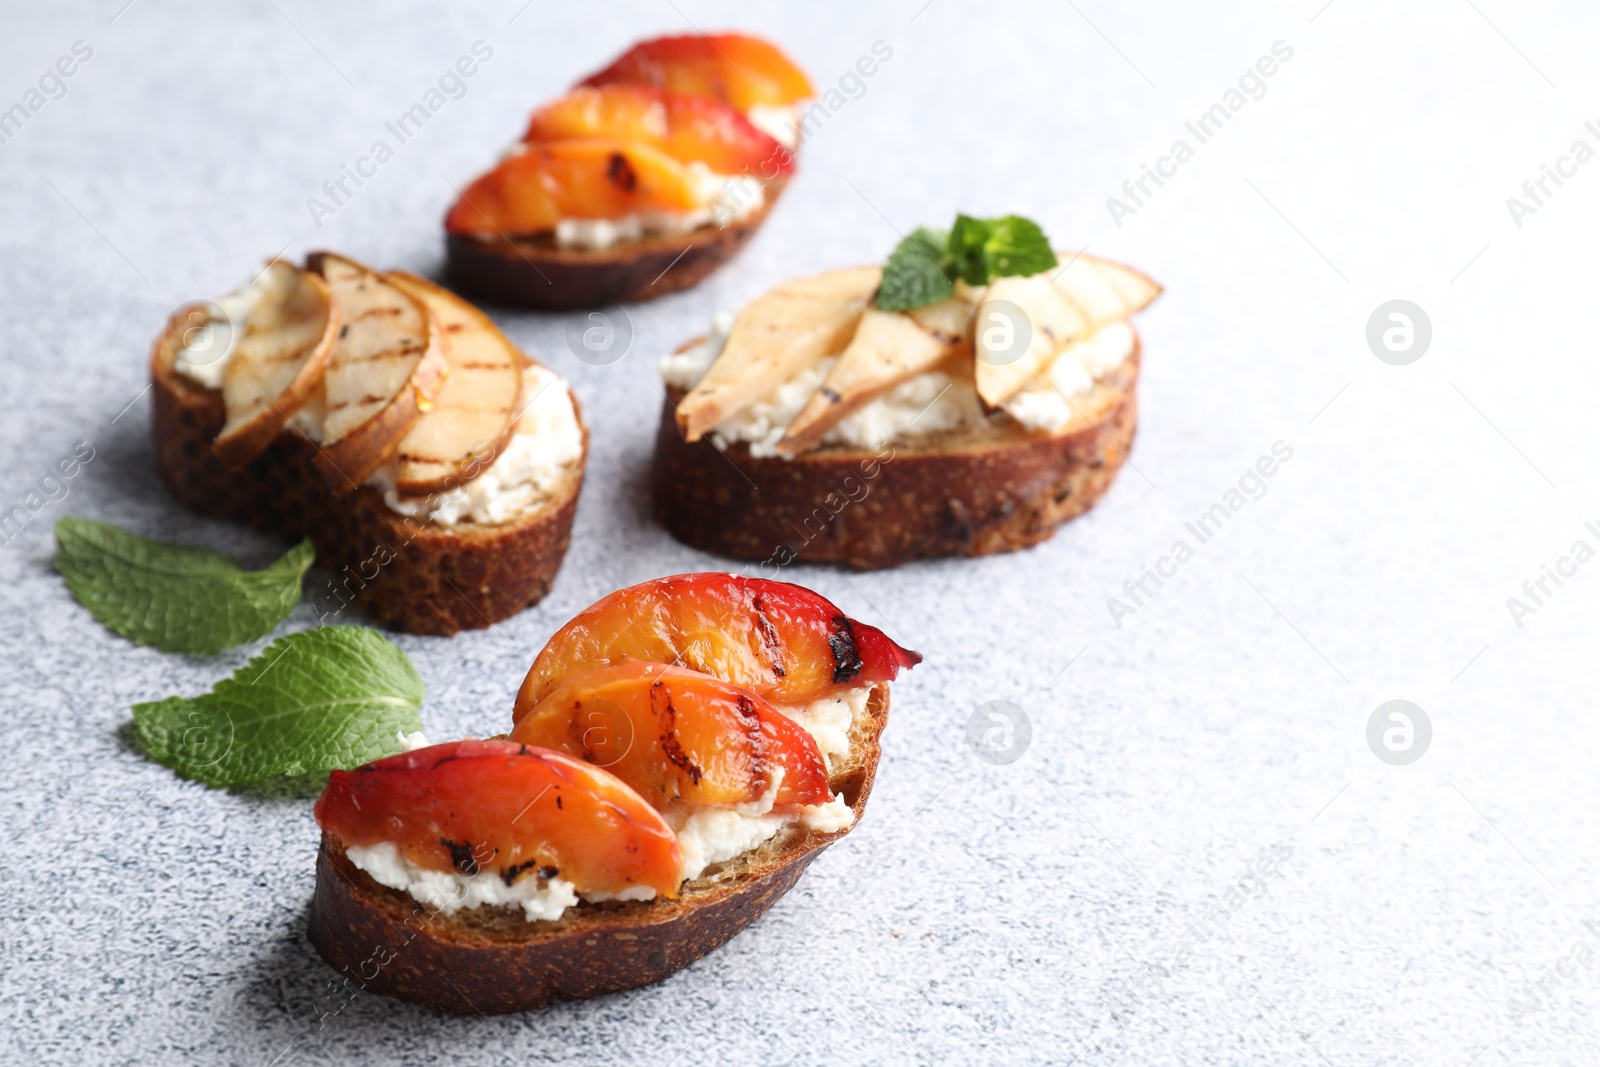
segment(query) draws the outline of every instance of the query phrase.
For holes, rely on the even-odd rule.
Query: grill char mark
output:
[[[762,791],[764,794],[770,785],[773,764],[767,757],[761,727],[761,721],[753,702],[749,696],[742,694],[737,697],[736,706],[742,720],[746,734],[751,743],[752,771],[762,784]]]
[[[630,161],[624,154],[618,152],[613,154],[609,157],[606,174],[608,179],[624,191],[631,192],[636,191],[638,184],[638,177]]]
[[[756,627],[771,658],[771,669],[776,677],[786,677],[786,670],[783,663],[783,645],[775,626],[765,612],[765,607],[762,595],[758,594],[753,597],[752,603]]]
[[[851,621],[847,616],[841,615],[834,616],[828,638],[829,646],[834,659],[833,682],[837,684],[848,682],[855,678],[863,668]]]
[[[476,875],[480,869],[471,844],[467,842],[449,840],[441,838],[439,843],[450,852],[453,867],[460,872],[469,876]]]
[[[697,787],[704,773],[683,749],[677,738],[675,730],[675,710],[672,704],[671,695],[663,682],[658,681],[651,684],[650,695],[651,706],[661,724],[661,731],[658,742],[663,752],[671,763],[687,774]]]

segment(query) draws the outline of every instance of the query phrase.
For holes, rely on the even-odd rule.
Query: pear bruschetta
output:
[[[288,537],[310,536],[330,582],[317,600],[327,617],[354,601],[385,625],[410,632],[440,634],[488,626],[538,601],[547,593],[568,545],[587,452],[587,435],[574,397],[561,379],[523,354],[476,307],[420,277],[379,271],[333,253],[316,253],[304,269],[274,260],[245,288],[214,303],[180,308],[156,342],[151,359],[154,440],[159,473],[179,502],[204,515],[234,519]]]
[[[754,921],[794,885],[811,860],[858,822],[873,784],[888,707],[888,682],[921,658],[799,586],[723,574],[695,574],[653,581],[612,594],[576,617],[539,653],[518,696],[509,736],[423,747],[333,775],[314,812],[322,830],[309,934],[314,947],[353,987],[460,1014],[511,1013],[653,983],[709,953]]]
[[[655,515],[674,536],[692,547],[777,568],[796,559],[872,570],[922,558],[1010,551],[1040,542],[1102,498],[1125,459],[1135,431],[1141,344],[1128,318],[1158,296],[1160,287],[1133,269],[1089,255],[1037,249],[1028,257],[1006,253],[1014,237],[962,236],[921,230],[883,267],[847,268],[781,285],[733,315],[718,315],[710,334],[687,343],[661,363],[667,393],[651,472]],[[964,220],[1004,235],[1027,220]]]
[[[814,92],[806,76],[773,45],[745,35],[669,37],[644,42],[533,115],[521,139],[495,167],[466,186],[446,216],[448,271],[452,284],[476,298],[524,308],[564,310],[646,299],[693,286],[736,253],[757,230],[792,174],[799,135],[797,105]]]

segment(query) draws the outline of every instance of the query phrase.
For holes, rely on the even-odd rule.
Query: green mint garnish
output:
[[[237,561],[208,549],[149,540],[110,524],[78,518],[62,518],[56,524],[56,566],[75,598],[102,624],[134,642],[164,651],[210,655],[261,637],[289,614],[301,597],[301,578],[314,560],[314,548],[306,540],[265,569],[245,571]]]
[[[876,303],[879,309],[888,311],[912,309],[947,298],[953,293],[953,282],[947,271],[946,258],[947,233],[926,228],[919,228],[901,242],[890,256],[885,268]]]
[[[1020,216],[1010,215],[987,221],[988,231],[983,247],[990,277],[1038,274],[1058,266],[1058,260],[1046,236],[1037,223]]]
[[[1055,267],[1058,261],[1044,232],[1034,221],[1014,215],[985,220],[959,214],[949,232],[919,228],[898,245],[888,260],[876,301],[877,308],[886,311],[910,310],[950,297],[956,277],[972,285],[982,285],[999,276],[1036,274]]]
[[[133,706],[137,742],[147,755],[185,777],[218,787],[237,788],[265,783],[287,783],[297,792],[320,792],[329,771],[354,767],[401,750],[398,734],[422,729],[418,711],[425,691],[420,677],[403,651],[374,630],[355,627],[324,627],[283,636],[209,693],[194,698],[178,697]]]
[[[970,285],[982,285],[987,283],[989,276],[989,265],[985,252],[985,244],[989,235],[989,224],[984,220],[958,214],[955,222],[951,229],[948,250],[956,274]]]

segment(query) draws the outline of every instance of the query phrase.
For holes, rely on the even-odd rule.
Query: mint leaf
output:
[[[947,235],[942,232],[926,228],[919,228],[899,243],[886,264],[875,305],[884,311],[907,310],[948,298],[954,290],[946,250]]]
[[[233,559],[205,548],[152,541],[110,524],[78,518],[63,518],[56,522],[56,566],[75,598],[102,624],[134,642],[168,652],[213,654],[265,635],[294,608],[301,596],[301,578],[314,559],[314,547],[306,540],[264,570],[246,571]]]
[[[1037,274],[1057,266],[1058,260],[1044,232],[1035,222],[1020,216],[1010,215],[988,221],[989,232],[984,244],[984,254],[990,277]]]
[[[320,791],[329,770],[354,767],[401,750],[397,734],[422,729],[418,711],[425,691],[420,677],[403,651],[374,630],[355,627],[324,627],[286,635],[204,696],[172,698],[133,706],[136,740],[147,755],[184,776],[216,787],[235,788],[269,782],[307,792]]]
[[[953,294],[953,280],[958,277],[970,285],[980,286],[999,276],[1037,274],[1055,267],[1058,261],[1043,230],[1031,220],[1014,215],[984,220],[959,213],[949,233],[922,227],[901,242],[888,259],[876,301],[877,309],[888,311],[909,310],[947,298]]]
[[[989,268],[984,246],[990,235],[990,225],[984,220],[958,214],[949,236],[949,252],[954,259],[956,273],[970,285],[984,285],[989,279]]]

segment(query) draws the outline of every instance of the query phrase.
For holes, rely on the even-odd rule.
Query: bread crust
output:
[[[354,987],[456,1014],[498,1014],[536,1009],[556,1001],[601,995],[657,982],[723,945],[764,913],[792,887],[819,852],[850,831],[826,834],[790,827],[764,845],[687,883],[677,900],[577,905],[556,921],[527,922],[516,910],[480,907],[448,915],[433,913],[406,893],[381,886],[350,862],[341,845],[324,834],[319,850],[308,937],[321,956]],[[878,684],[852,730],[852,750],[847,765],[832,775],[832,788],[850,804],[859,822],[874,781],[889,704],[887,684]]]
[[[779,567],[795,560],[843,565],[855,569],[882,569],[925,558],[984,555],[1021,549],[1049,539],[1063,523],[1091,509],[1109,489],[1131,448],[1137,421],[1136,389],[1142,352],[1137,337],[1133,354],[1078,405],[1083,416],[1050,435],[1010,424],[935,436],[911,445],[886,446],[877,453],[845,448],[818,448],[794,458],[753,458],[743,442],[719,451],[709,439],[685,442],[673,412],[683,392],[669,389],[659,428],[651,475],[655,518],[677,539],[702,551]]]
[[[405,632],[447,636],[464,629],[485,628],[538,602],[548,593],[569,545],[589,444],[585,427],[583,454],[569,482],[549,505],[514,522],[491,526],[466,524],[450,527],[409,518],[389,509],[376,489],[363,485],[336,498],[316,467],[317,447],[291,426],[258,455],[236,470],[227,469],[210,447],[226,416],[221,396],[175,371],[176,350],[165,331],[151,356],[152,432],[159,474],[179,503],[202,515],[243,522],[265,532],[289,538],[311,537],[321,566],[333,580],[312,596],[327,623],[353,601],[384,626]]]
[[[766,182],[764,206],[747,217],[723,227],[708,226],[684,235],[655,237],[602,250],[562,249],[548,237],[535,239],[485,238],[462,234],[447,234],[447,273],[452,287],[473,300],[509,307],[555,311],[585,309],[646,300],[693,287],[737,254],[765,221],[787,183],[787,176]]]

